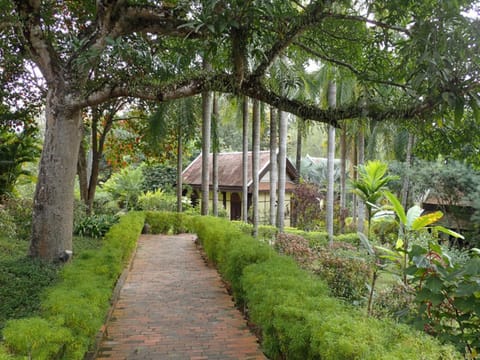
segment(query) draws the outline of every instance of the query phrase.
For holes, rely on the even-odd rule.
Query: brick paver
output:
[[[142,235],[139,240],[137,251],[130,271],[123,286],[109,322],[106,327],[105,337],[101,343],[97,360],[116,359],[141,360],[184,359],[194,360],[267,359],[260,350],[255,337],[248,329],[245,321],[226,291],[216,270],[205,263],[194,243],[195,236],[191,235],[166,236],[160,235]]]

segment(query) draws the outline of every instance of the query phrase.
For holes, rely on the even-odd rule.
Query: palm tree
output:
[[[249,111],[249,102],[248,97],[244,96],[242,106],[242,221],[246,223],[248,219],[248,160],[248,133]]]
[[[327,193],[326,204],[327,208],[326,215],[326,225],[329,241],[330,246],[334,245],[333,244],[334,228],[333,224],[334,214],[334,169],[335,147],[335,127],[329,124],[328,129],[328,149],[327,162],[328,172]],[[329,81],[328,86],[327,94],[328,102],[328,106],[332,109],[336,107],[336,85],[334,81]]]
[[[278,167],[277,154],[278,142],[277,140],[278,136],[277,125],[278,111],[274,107],[270,107],[270,214],[269,221],[270,225],[275,226],[276,224],[276,212],[277,210],[275,205],[277,201],[276,191],[278,183]]]
[[[258,206],[259,188],[259,165],[260,143],[260,102],[257,100],[253,100],[253,113],[252,136],[252,193],[253,219],[253,235],[256,237],[258,234],[259,212]]]
[[[201,190],[202,194],[201,201],[201,215],[208,215],[209,207],[209,159],[211,136],[212,99],[213,100],[212,92],[204,92],[202,95],[202,179]],[[205,62],[204,67],[209,69],[209,64]]]
[[[212,177],[213,187],[212,210],[214,216],[218,216],[218,161],[219,143],[218,132],[219,118],[218,101],[218,97],[214,92],[213,97],[213,106],[212,110],[213,114],[212,119],[212,131],[213,135],[212,140],[212,153],[213,151],[212,160]]]
[[[277,198],[278,196],[277,215],[277,227],[280,232],[283,232],[284,228],[285,218],[285,205],[284,207],[285,199],[286,173],[287,132],[288,128],[288,122],[287,115],[284,111],[280,111],[279,122],[279,141],[278,164],[278,191]]]

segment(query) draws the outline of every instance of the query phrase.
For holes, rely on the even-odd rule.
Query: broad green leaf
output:
[[[471,283],[463,283],[458,286],[456,293],[455,294],[455,295],[461,297],[467,297],[472,295],[476,292],[480,290],[480,289],[479,285]]]
[[[468,275],[475,276],[480,275],[480,258],[472,258],[466,262],[464,266],[465,274]]]
[[[394,210],[398,217],[401,223],[402,224],[406,224],[407,220],[407,218],[404,209],[399,200],[394,194],[388,191],[384,191],[384,194],[391,203],[393,206]]]
[[[365,248],[370,255],[375,255],[375,253],[374,249],[368,239],[363,233],[359,232],[357,232],[358,235],[361,243]]]
[[[431,276],[424,282],[424,286],[429,289],[432,293],[440,293],[442,289],[443,285],[443,283],[439,278],[435,276]]]
[[[464,239],[464,236],[454,231],[439,225],[437,227],[436,225],[433,229],[444,233],[454,237]]]
[[[407,212],[405,225],[407,230],[412,230],[412,226],[415,220],[420,217],[423,211],[424,210],[417,205],[412,206]]]
[[[431,224],[437,221],[443,217],[443,213],[440,211],[435,211],[437,212],[430,213],[419,217],[413,220],[411,227],[412,230],[418,230],[422,229]]]

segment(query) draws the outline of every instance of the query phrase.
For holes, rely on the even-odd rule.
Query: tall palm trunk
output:
[[[277,153],[278,143],[277,139],[278,137],[277,120],[278,112],[279,111],[272,107],[270,109],[270,195],[270,225],[275,226],[276,224],[276,214],[277,210],[276,205],[277,199],[276,192],[278,181],[278,172]]]
[[[364,132],[365,130],[363,124],[360,127],[358,134],[357,166],[363,165],[365,161],[365,141]],[[364,233],[365,213],[365,207],[362,201],[357,196],[357,210],[358,214],[357,231]]]
[[[242,221],[246,223],[248,220],[248,170],[249,166],[248,159],[248,136],[249,108],[249,104],[248,97],[244,96],[243,98],[242,123],[242,185]]]
[[[335,127],[329,124],[328,131],[328,143],[327,166],[327,188],[326,211],[326,224],[330,247],[333,246],[334,230],[333,221],[334,223],[334,170],[335,148]],[[327,94],[329,107],[333,109],[336,107],[336,85],[334,81],[330,81],[328,85],[328,90]]]
[[[183,188],[183,180],[182,176],[183,164],[183,146],[182,131],[180,127],[178,127],[177,130],[177,183],[176,187],[177,207],[177,212],[182,212],[183,210],[182,204]]]
[[[260,143],[260,104],[258,100],[253,100],[253,116],[252,139],[252,195],[253,217],[253,234],[255,237],[258,235],[259,215],[259,165]]]
[[[344,233],[345,229],[345,219],[347,215],[347,205],[346,207],[347,202],[346,197],[347,193],[346,188],[346,168],[347,146],[347,136],[346,125],[344,122],[342,125],[340,139],[340,151],[341,155],[340,174],[340,233]]]
[[[409,178],[408,173],[410,168],[412,164],[413,156],[412,156],[415,139],[414,135],[409,132],[408,135],[408,139],[406,152],[405,167],[406,173],[403,179],[401,193],[401,203],[404,209],[407,209],[409,190]]]
[[[219,187],[218,180],[218,152],[219,148],[218,129],[218,116],[219,116],[217,95],[215,93],[213,96],[213,114],[212,123],[214,131],[213,132],[213,144],[212,167],[213,197],[212,201],[213,203],[213,207],[212,211],[214,216],[218,216],[218,185]]]
[[[208,215],[209,209],[209,159],[211,136],[211,127],[212,105],[212,98],[213,100],[212,92],[204,92],[202,95],[202,179],[201,190],[202,194],[201,207],[201,215]],[[204,67],[209,69],[209,64],[205,63]]]
[[[286,175],[286,165],[287,139],[288,121],[286,112],[280,111],[279,122],[279,141],[278,164],[278,195],[277,214],[277,227],[280,233],[284,231],[285,221],[285,197]]]

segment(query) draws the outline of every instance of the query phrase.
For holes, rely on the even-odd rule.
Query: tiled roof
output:
[[[219,188],[236,188],[241,189],[242,185],[242,152],[233,152],[229,153],[218,153],[218,178]],[[201,186],[202,155],[199,155],[183,172],[183,182],[192,186],[197,187]],[[269,168],[270,160],[270,155],[269,151],[260,151],[259,168],[259,175],[263,176]],[[248,185],[250,186],[252,182],[252,152],[248,152],[248,159],[249,164],[248,169]],[[292,164],[287,159],[287,172],[289,172],[290,178],[296,178],[296,173]],[[209,156],[210,185],[212,185],[212,153]]]

